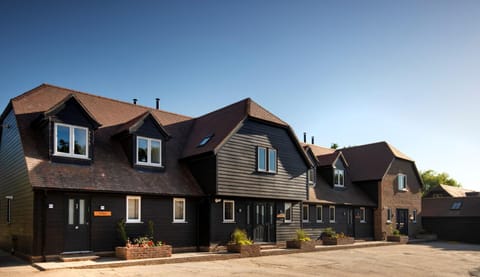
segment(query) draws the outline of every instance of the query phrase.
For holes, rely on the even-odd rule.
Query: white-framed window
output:
[[[322,223],[323,221],[323,206],[321,205],[317,205],[316,208],[316,222],[318,223]]]
[[[126,199],[126,223],[141,223],[141,197],[139,196],[127,196]]]
[[[331,223],[335,223],[335,206],[329,206],[329,222]]]
[[[311,186],[315,186],[315,172],[316,172],[315,168],[310,168],[312,169],[308,169],[307,174],[308,184]]]
[[[7,196],[5,197],[7,201],[6,202],[6,223],[9,224],[12,222],[12,217],[11,206],[13,198],[13,196]]]
[[[292,221],[292,203],[290,202],[286,202],[284,203],[285,215],[285,223],[291,223]]]
[[[223,222],[226,223],[234,223],[235,221],[235,201],[231,200],[224,200],[223,203]]]
[[[339,187],[344,187],[344,170],[340,169],[334,169],[334,186]]]
[[[143,137],[138,136],[136,143],[137,144],[136,148],[136,163],[140,165],[145,165],[149,166],[162,167],[162,161],[161,157],[162,147],[162,140],[154,139]]]
[[[302,222],[307,223],[309,222],[309,205],[307,204],[303,204],[302,207]]]
[[[257,148],[257,171],[262,172],[276,173],[277,171],[277,151],[278,150],[259,146]]]
[[[415,208],[412,213],[412,223],[417,223],[417,211]]]
[[[366,223],[366,211],[365,207],[360,207],[360,223]]]
[[[398,186],[398,190],[403,191],[407,191],[407,175],[403,174],[398,174],[397,178]]]
[[[54,155],[78,158],[88,159],[89,133],[88,128],[77,126],[58,123],[54,123]]]
[[[391,223],[392,221],[392,210],[391,208],[387,208],[387,223]]]
[[[185,198],[173,198],[173,222],[176,223],[186,223],[186,202]]]

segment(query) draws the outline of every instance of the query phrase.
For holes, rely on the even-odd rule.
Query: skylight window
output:
[[[458,201],[456,202],[454,202],[451,207],[450,209],[453,210],[459,210],[461,208],[462,204],[462,202]]]
[[[213,136],[213,134],[211,135],[209,135],[203,138],[198,145],[198,147],[201,147],[205,145],[210,141]]]

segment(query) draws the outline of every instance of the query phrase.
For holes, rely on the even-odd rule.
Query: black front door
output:
[[[89,226],[90,220],[90,202],[88,198],[84,196],[67,196],[66,211],[66,230],[65,239],[64,252],[84,252],[90,250],[90,230]]]
[[[397,209],[396,216],[397,216],[396,221],[396,229],[398,229],[402,235],[408,235],[408,209]]]
[[[252,220],[253,234],[253,240],[257,242],[275,242],[275,234],[274,211],[274,203],[261,203],[257,202],[252,204],[253,208],[252,214],[253,214]]]
[[[346,207],[347,225],[346,231],[346,235],[353,237],[354,235],[354,221],[353,208],[351,207]]]

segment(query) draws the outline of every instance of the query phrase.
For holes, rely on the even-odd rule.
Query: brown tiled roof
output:
[[[36,188],[98,191],[146,194],[177,195],[199,196],[204,194],[190,173],[186,166],[178,161],[189,130],[193,121],[189,117],[93,95],[72,90],[44,84],[11,100],[12,106],[17,118],[31,184]],[[60,163],[50,163],[48,156],[48,144],[42,138],[40,133],[31,126],[31,122],[40,114],[50,109],[72,93],[83,106],[101,125],[95,133],[94,163],[89,166],[72,165]],[[165,165],[166,171],[162,173],[141,171],[132,168],[120,143],[111,137],[126,123],[147,113],[151,113],[172,137],[168,142]]]
[[[359,146],[344,148],[340,149],[348,162],[351,176],[353,181],[379,180],[383,178],[394,158],[397,158],[413,162],[413,160],[409,158],[394,147],[385,142],[378,142]]]
[[[448,194],[452,197],[464,197],[468,196],[465,194],[468,192],[473,192],[473,190],[465,189],[464,188],[451,186],[441,184],[439,185],[434,187],[429,190],[425,195],[430,194],[436,192],[444,192]]]
[[[334,153],[335,151],[335,149],[327,148],[323,147],[313,144],[301,143],[301,146],[310,148],[312,152],[315,156],[317,156]]]
[[[291,132],[289,125],[259,105],[249,98],[238,102],[204,115],[195,119],[193,127],[183,153],[183,157],[189,157],[211,152],[215,154],[223,144],[234,132],[239,126],[242,121],[247,118],[251,118],[267,122],[288,128]],[[210,140],[203,146],[198,146],[204,137],[212,136]]]
[[[458,197],[454,198],[422,198],[422,217],[480,217],[480,197]],[[454,202],[461,202],[461,205],[459,209],[451,209]]]
[[[376,203],[370,199],[366,193],[360,188],[356,185],[350,183],[345,185],[346,188],[342,190],[334,188],[323,180],[319,178],[315,187],[309,186],[309,199],[306,201],[311,203],[330,204],[347,205],[358,206],[376,206]]]

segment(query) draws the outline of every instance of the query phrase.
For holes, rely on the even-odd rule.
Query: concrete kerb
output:
[[[240,254],[224,252],[211,253],[205,252],[195,252],[193,253],[186,253],[172,254],[172,256],[167,258],[161,258],[130,260],[119,260],[115,258],[103,258],[93,261],[59,262],[44,262],[31,264],[32,266],[41,271],[64,269],[83,269],[106,268],[149,265],[166,264],[192,262],[223,260],[235,259],[242,258]],[[399,245],[398,243],[382,241],[372,241],[370,242],[356,242],[355,244],[347,245],[329,246],[317,245],[315,249],[311,251],[307,251],[296,249],[288,249],[284,248],[274,249],[267,249],[261,250],[261,256],[284,255],[289,254],[311,252],[318,252],[339,250],[360,248]]]

